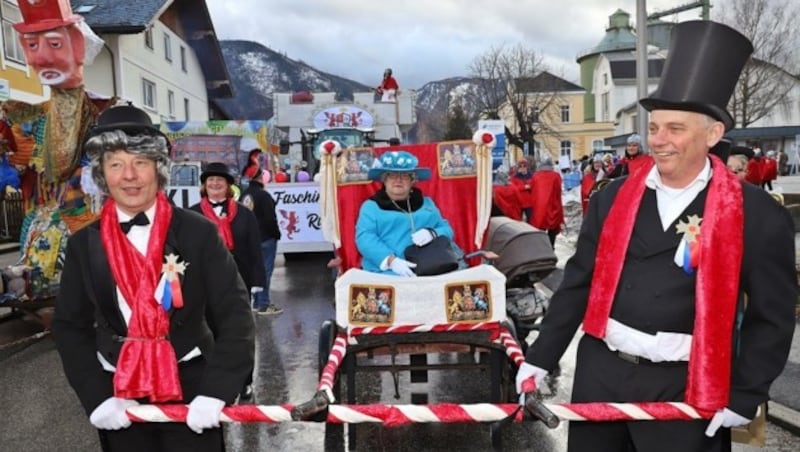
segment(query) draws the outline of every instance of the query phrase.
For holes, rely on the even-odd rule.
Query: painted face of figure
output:
[[[228,186],[227,180],[224,177],[211,175],[206,178],[205,185],[205,190],[210,201],[218,202],[227,198]]]
[[[83,66],[85,57],[84,38],[78,27],[73,25],[39,32],[21,34],[19,38],[28,63],[38,74],[40,83],[58,88],[74,88],[83,85]]]
[[[705,165],[709,150],[720,140],[724,132],[724,126],[721,122],[713,120],[705,115],[693,112],[673,110],[654,110],[650,115],[648,143],[663,183],[668,187],[679,188],[685,187],[698,175]]]
[[[104,157],[102,168],[110,196],[115,200],[119,209],[131,216],[148,209],[155,203],[158,190],[158,183],[156,163],[152,160],[141,156],[129,153],[123,150],[108,152]]]
[[[413,175],[410,173],[403,173],[387,172],[384,178],[384,183],[388,196],[393,200],[398,201],[407,199],[410,193],[413,183]]]

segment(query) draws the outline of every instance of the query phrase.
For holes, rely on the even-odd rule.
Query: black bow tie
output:
[[[209,200],[210,204],[211,204],[212,208],[219,207],[225,207],[227,204],[227,199],[219,202],[213,202]]]
[[[120,222],[120,226],[122,229],[123,233],[127,234],[131,229],[135,225],[140,226],[144,226],[149,224],[150,222],[148,218],[144,212],[140,212],[129,221],[125,222]]]

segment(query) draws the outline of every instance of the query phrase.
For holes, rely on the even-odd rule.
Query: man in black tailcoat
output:
[[[708,154],[734,122],[726,107],[739,75],[753,47],[738,31],[711,21],[689,21],[674,27],[669,56],[657,91],[639,102],[650,112],[648,144],[650,155],[648,164],[615,181],[591,198],[574,256],[567,263],[562,284],[553,297],[536,341],[531,345],[516,378],[519,392],[522,382],[532,377],[540,387],[549,370],[553,370],[582,322],[584,333],[578,347],[572,402],[686,402],[706,419],[693,421],[571,422],[569,451],[730,451],[730,427],[742,425],[756,417],[757,407],[768,399],[769,387],[785,365],[791,345],[797,289],[794,262],[794,227],[788,212],[761,189],[739,181],[718,157]]]
[[[168,176],[167,140],[152,124],[148,115],[135,107],[121,106],[103,112],[84,145],[92,160],[92,176],[99,188],[109,195],[99,220],[78,231],[69,241],[52,330],[65,373],[94,426],[98,429],[104,451],[224,451],[223,435],[219,424],[222,407],[233,402],[254,366],[254,325],[249,306],[249,295],[230,253],[224,246],[216,227],[197,213],[171,206],[163,192]],[[125,410],[140,403],[189,403],[186,423],[131,423]]]

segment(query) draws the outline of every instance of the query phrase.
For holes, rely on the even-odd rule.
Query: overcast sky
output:
[[[417,89],[427,82],[451,77],[468,75],[468,66],[473,59],[493,46],[520,44],[543,54],[552,71],[574,82],[578,82],[577,54],[598,44],[604,35],[609,16],[620,8],[630,13],[635,24],[637,0],[310,0],[206,0],[218,39],[240,39],[258,42],[295,60],[301,60],[322,71],[341,76],[372,86],[378,85],[383,69],[391,67],[401,87]],[[647,0],[647,12],[661,11],[691,2],[687,0]],[[662,20],[679,21],[699,18],[700,9],[694,9],[676,16],[668,16]],[[712,4],[720,5],[731,0],[716,0]],[[716,6],[712,11],[712,18],[719,13]]]

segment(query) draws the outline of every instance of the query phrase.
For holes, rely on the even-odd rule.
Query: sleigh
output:
[[[322,323],[319,336],[319,380],[314,398],[292,410],[292,419],[326,421],[326,449],[340,448],[344,441],[343,423],[349,423],[347,441],[350,450],[355,448],[357,435],[355,424],[368,421],[363,416],[377,418],[386,426],[417,422],[489,422],[492,445],[500,448],[500,427],[510,422],[523,420],[523,415],[514,403],[517,399],[514,384],[516,372],[524,357],[515,333],[514,322],[508,319],[506,308],[506,275],[481,258],[491,255],[481,250],[488,227],[491,202],[491,147],[494,137],[478,132],[474,140],[401,147],[417,156],[421,167],[431,168],[433,175],[430,181],[417,183],[425,196],[431,196],[454,230],[456,243],[465,253],[462,269],[441,275],[410,278],[367,272],[360,269],[354,227],[359,207],[380,187],[367,179],[366,174],[375,156],[372,149],[343,150],[334,142],[322,143],[321,205],[323,229],[327,238],[336,245],[342,268],[335,285],[335,318]],[[410,383],[427,381],[429,372],[454,371],[477,370],[489,375],[489,401],[469,409],[451,402],[429,403],[428,393],[412,393],[412,405],[368,405],[368,414],[358,408],[360,393],[356,375],[369,372],[390,373],[396,398],[400,398],[400,377],[408,373]],[[352,161],[351,152],[361,158],[368,153],[370,161],[362,165],[342,165]],[[458,356],[451,360],[436,359],[442,354]],[[346,403],[347,410],[337,411],[338,403]],[[333,423],[330,414],[335,411],[341,413]],[[380,148],[387,153],[395,148]],[[419,418],[420,409],[426,414]]]

